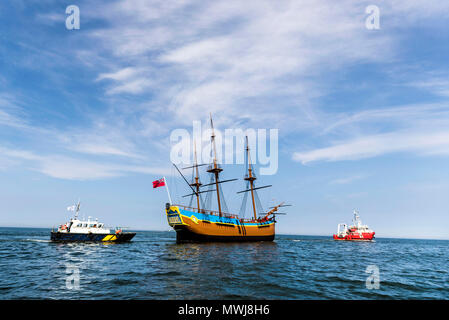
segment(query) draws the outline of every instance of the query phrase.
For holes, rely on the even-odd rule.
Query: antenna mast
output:
[[[80,209],[80,198],[76,206],[75,220],[76,219],[77,219]]]
[[[354,209],[353,211],[354,217],[353,219],[354,223],[355,226],[360,227],[361,225],[360,216],[359,218],[358,211]]]

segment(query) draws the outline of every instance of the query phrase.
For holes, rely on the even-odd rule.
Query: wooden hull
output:
[[[169,225],[172,226],[177,233],[177,242],[225,242],[266,241],[273,241],[275,236],[275,221],[257,222],[243,222],[237,218],[225,217],[220,217],[216,215],[195,212],[187,210],[183,210],[176,206],[171,206],[166,212]]]

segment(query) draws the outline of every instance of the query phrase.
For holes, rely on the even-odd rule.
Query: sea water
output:
[[[50,229],[11,228],[0,228],[0,299],[449,299],[449,241],[441,240],[377,239],[372,242],[355,242],[333,241],[331,237],[278,235],[274,242],[232,243],[204,243],[176,244],[174,232],[139,231],[130,243],[55,243],[50,241]]]

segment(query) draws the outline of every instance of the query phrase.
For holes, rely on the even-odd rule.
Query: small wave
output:
[[[51,240],[39,239],[25,239],[22,241],[37,242],[46,243],[51,242]]]
[[[126,285],[139,283],[140,282],[135,279],[112,279],[112,281],[111,282],[116,285]]]
[[[8,291],[14,289],[13,287],[0,287],[0,291]]]
[[[222,298],[226,300],[248,300],[260,298],[258,297],[250,296],[246,295],[242,295],[235,293],[231,293],[227,294],[224,294]],[[202,298],[201,296],[200,299]]]
[[[166,276],[168,277],[177,276],[181,275],[181,273],[176,271],[167,271],[165,272],[157,272],[153,274],[152,275],[152,276],[161,277],[166,277]]]

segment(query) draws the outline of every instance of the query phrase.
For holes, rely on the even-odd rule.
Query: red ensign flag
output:
[[[161,179],[154,181],[153,182],[153,188],[162,187],[160,186],[165,186],[165,182],[164,178],[161,178]]]

